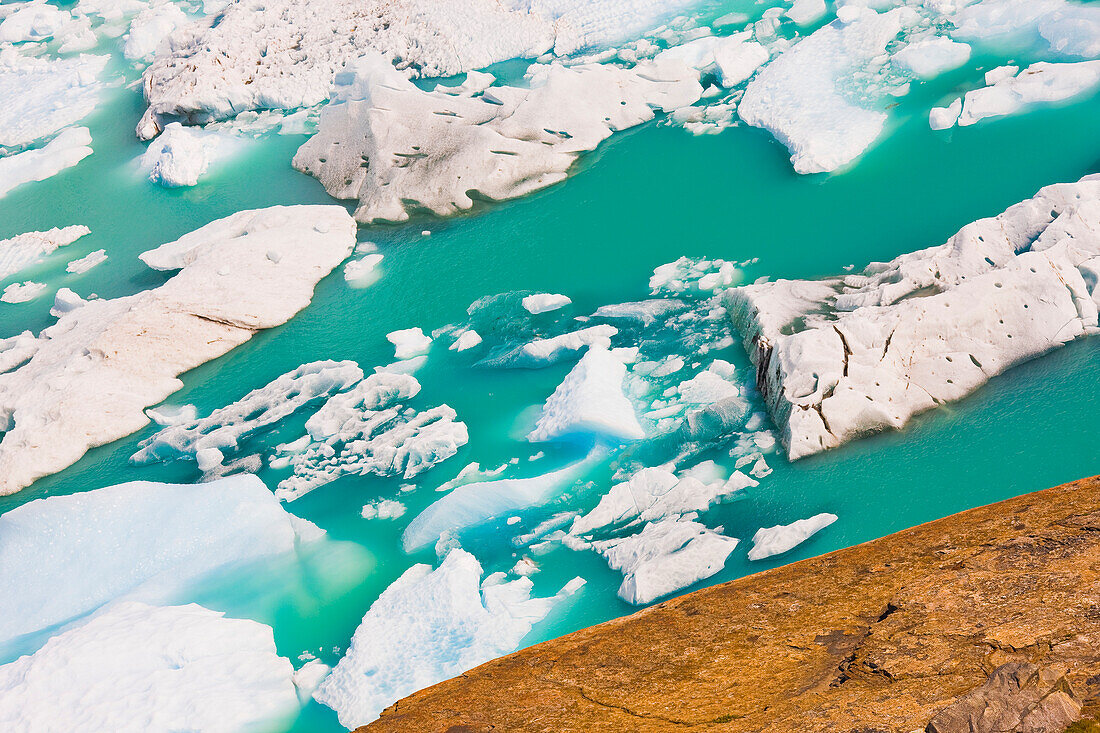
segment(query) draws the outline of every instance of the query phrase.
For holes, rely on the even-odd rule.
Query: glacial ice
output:
[[[861,273],[819,281],[777,281],[738,288],[727,292],[728,306],[758,373],[758,387],[780,429],[780,436],[792,460],[829,449],[867,433],[904,426],[912,415],[962,398],[1008,368],[1098,330],[1096,262],[1100,256],[1100,176],[1088,176],[1076,183],[1052,185],[998,216],[969,224],[945,244],[901,256],[888,263],[872,263]]]
[[[627,368],[613,353],[602,347],[591,347],[546,401],[535,427],[527,437],[531,442],[537,442],[567,439],[586,439],[601,438],[616,441],[626,441],[644,438],[645,434],[635,415],[633,405],[623,392],[623,382]]]
[[[884,111],[859,99],[858,90],[848,88],[854,75],[870,73],[881,66],[881,59],[889,43],[913,20],[914,12],[908,8],[899,8],[881,14],[847,5],[852,20],[839,19],[819,29],[768,64],[749,84],[737,112],[746,123],[767,129],[789,149],[795,170],[800,173],[831,172],[853,161],[880,136],[887,118]]]
[[[15,147],[29,144],[54,134],[86,117],[96,107],[103,84],[99,81],[109,57],[87,55],[58,59],[50,59],[21,55],[15,48],[0,48],[0,97],[7,102],[0,109],[0,147]]]
[[[432,339],[424,334],[423,330],[418,327],[394,331],[386,335],[386,339],[395,346],[395,359],[404,360],[424,354],[430,349]]]
[[[615,484],[592,511],[575,519],[569,531],[573,535],[588,534],[599,529],[637,520],[647,522],[705,510],[715,503],[757,483],[740,471],[735,471],[728,480],[720,479],[704,481],[694,476],[677,477],[666,467],[651,467],[640,470],[627,481]]]
[[[618,333],[618,329],[608,325],[598,325],[551,337],[534,340],[523,345],[511,359],[513,366],[540,367],[550,365],[570,356],[585,348],[602,348],[606,349],[610,347],[610,339]]]
[[[530,88],[496,86],[476,92],[451,88],[422,91],[379,54],[370,54],[336,76],[333,101],[322,110],[318,131],[295,155],[294,167],[318,178],[330,195],[340,199],[359,199],[355,217],[361,222],[404,221],[417,209],[445,216],[472,208],[475,196],[493,200],[513,199],[562,180],[579,154],[595,149],[608,135],[654,118],[654,109],[669,110],[693,103],[702,94],[697,72],[680,63],[640,65],[634,69],[588,64],[568,67],[560,64],[535,65],[529,70]]]
[[[70,261],[66,267],[66,272],[71,274],[82,275],[107,260],[108,256],[105,249],[100,249],[89,253],[83,257]]]
[[[351,728],[374,721],[383,709],[407,695],[515,650],[536,622],[544,619],[557,602],[576,591],[584,581],[577,577],[551,598],[531,598],[533,583],[526,576],[505,583],[503,572],[482,579],[482,567],[475,557],[462,549],[453,549],[436,570],[425,564],[414,565],[381,594],[364,616],[351,641],[348,651],[315,693],[315,699],[337,711],[341,725]]]
[[[37,651],[0,667],[0,725],[4,730],[37,733],[60,730],[135,733],[158,730],[191,730],[212,733],[228,733],[286,722],[300,709],[290,661],[277,655],[272,628],[254,621],[230,618],[197,605],[159,607],[133,602],[118,603],[52,638]]]
[[[160,136],[150,144],[141,158],[141,165],[148,173],[150,181],[166,187],[179,187],[194,186],[207,171],[211,162],[234,143],[226,135],[183,126],[178,123],[168,124]]]
[[[572,302],[570,298],[566,296],[558,294],[539,293],[524,297],[521,302],[524,309],[533,315],[556,310],[568,305]]]
[[[394,500],[383,499],[362,506],[361,515],[364,519],[395,519],[404,515],[407,509],[405,505],[400,502]]]
[[[960,67],[970,59],[971,47],[967,44],[957,42],[943,36],[934,36],[930,38],[914,41],[893,55],[892,60],[895,65],[910,72],[919,79],[928,80],[936,77],[943,73]]]
[[[461,352],[477,346],[482,342],[482,338],[474,329],[466,329],[460,333],[453,343],[448,349]]]
[[[962,98],[958,98],[950,103],[947,107],[935,107],[930,111],[929,118],[930,129],[938,131],[948,129],[955,126],[962,112],[963,104]]]
[[[153,269],[181,270],[159,287],[115,299],[94,300],[66,314],[39,335],[35,355],[16,369],[0,374],[0,494],[10,494],[77,461],[88,449],[125,436],[148,424],[143,409],[155,405],[182,386],[177,375],[230,351],[261,330],[284,323],[309,303],[315,285],[353,250],[356,225],[341,206],[292,206],[241,212],[209,224],[140,256]],[[270,252],[280,252],[278,263],[269,257]]]
[[[280,482],[276,496],[289,502],[314,489],[347,475],[401,476],[406,479],[413,478],[455,455],[469,441],[466,425],[457,419],[455,411],[446,404],[419,412],[404,404],[420,392],[420,383],[411,375],[382,371],[368,377],[347,391],[333,396],[305,423],[307,433],[301,445],[282,446],[286,463],[293,468],[293,475]]]
[[[74,166],[93,152],[90,146],[92,140],[87,128],[77,127],[64,130],[42,148],[29,149],[16,154],[0,157],[0,198],[13,189],[25,183],[45,180],[68,168]]]
[[[241,441],[261,430],[272,427],[290,415],[305,407],[351,387],[362,379],[364,373],[355,362],[318,361],[305,364],[250,392],[238,401],[213,411],[206,417],[167,426],[140,444],[140,449],[131,458],[132,462],[141,464],[178,458],[205,459],[207,466],[201,468],[205,472],[221,464],[225,453],[238,451]]]
[[[151,4],[142,10],[132,21],[124,39],[123,54],[128,60],[151,60],[157,51],[166,48],[168,35],[191,21],[177,5],[168,2],[156,4]]]
[[[622,538],[592,542],[593,548],[603,555],[612,569],[622,571],[624,578],[617,594],[626,602],[637,605],[646,604],[711,576],[722,570],[728,557],[738,544],[738,540],[718,533],[689,518],[674,517],[648,523],[639,533]]]
[[[827,8],[824,0],[795,0],[791,7],[785,13],[796,25],[803,26],[811,25],[824,17],[827,13]]]
[[[62,228],[56,227],[45,232],[30,232],[0,241],[0,279],[5,279],[38,262],[61,247],[66,246],[91,232],[87,227],[80,225],[73,225]]]
[[[0,301],[11,304],[28,302],[35,299],[44,293],[47,288],[46,284],[30,281],[26,281],[21,283],[12,283],[6,286],[0,296]]]
[[[806,519],[801,519],[787,525],[777,525],[772,527],[759,529],[753,536],[753,548],[748,551],[748,560],[753,561],[762,559],[787,552],[802,543],[821,530],[839,519],[835,514],[822,513]]]
[[[957,123],[960,127],[972,125],[984,119],[1015,114],[1035,104],[1065,101],[1100,89],[1100,60],[1060,63],[1038,62],[1017,73],[1016,67],[1003,67],[1007,73],[992,76],[986,75],[987,87],[967,92],[962,99],[960,113],[957,117]],[[949,115],[945,115],[938,123],[945,124]],[[961,102],[952,103],[952,109]]]
[[[956,27],[952,34],[957,40],[978,41],[1012,51],[1034,51],[1044,54],[1053,54],[1060,58],[1095,58],[1100,56],[1100,9],[1094,5],[1056,0],[983,0],[976,3],[969,3],[949,19]]]
[[[434,502],[413,519],[403,533],[402,541],[406,552],[413,552],[430,546],[446,534],[453,535],[497,517],[544,503],[564,489],[578,477],[591,460],[591,457],[548,473],[527,478],[512,478],[462,484]]]
[[[319,539],[324,533],[319,528],[286,512],[260,479],[253,475],[239,475],[204,484],[178,485],[137,481],[80,493],[36,500],[0,515],[0,643],[63,623],[121,598],[155,603],[170,602],[188,590],[189,584],[222,568],[295,551],[299,544]]]

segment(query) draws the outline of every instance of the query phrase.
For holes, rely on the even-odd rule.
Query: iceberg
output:
[[[120,598],[156,603],[175,600],[195,581],[222,569],[297,550],[299,544],[318,540],[325,533],[312,524],[286,512],[260,479],[253,475],[239,475],[204,484],[178,485],[139,481],[79,493],[36,500],[0,515],[0,643],[70,621]]]
[[[133,601],[114,605],[51,638],[39,650],[0,667],[0,726],[9,731],[112,731],[133,733],[156,730],[188,730],[225,733],[288,722],[300,709],[290,661],[277,655],[271,627],[250,620],[232,619],[197,605],[158,607]]]
[[[93,152],[90,146],[92,141],[88,128],[79,127],[66,129],[41,148],[29,149],[17,154],[0,157],[0,199],[13,189],[25,183],[45,180],[78,163]]]
[[[1098,330],[1097,258],[1100,254],[1100,176],[1092,175],[1074,183],[1052,185],[996,217],[970,223],[944,245],[905,254],[888,263],[872,263],[861,273],[819,281],[781,280],[738,288],[727,292],[728,307],[757,371],[757,386],[771,412],[791,460],[821,452],[868,433],[903,427],[914,414],[960,399],[1008,368]]]
[[[674,517],[649,523],[638,533],[624,538],[593,542],[592,547],[605,557],[610,567],[623,573],[624,578],[617,593],[621,599],[635,605],[646,604],[710,577],[722,570],[728,557],[738,544],[738,540],[715,532],[689,518]]]
[[[538,442],[577,438],[585,440],[599,438],[622,442],[644,438],[645,434],[636,417],[633,406],[623,392],[623,383],[627,367],[610,351],[600,346],[589,349],[545,403],[535,428],[527,437],[531,442]]]
[[[748,553],[748,560],[753,561],[762,559],[787,552],[799,545],[821,530],[838,520],[836,514],[822,513],[806,519],[801,519],[787,525],[777,525],[772,527],[759,529],[754,535],[752,548]]]
[[[350,254],[355,242],[355,224],[341,206],[292,206],[240,212],[207,225],[175,241],[140,255],[144,263],[157,270],[181,270],[159,287],[115,299],[94,300],[63,315],[39,335],[34,355],[19,367],[0,374],[0,494],[10,494],[77,461],[90,448],[129,435],[149,423],[144,411],[183,386],[177,375],[224,354],[248,340],[258,331],[284,323],[310,302],[315,284]]]
[[[462,549],[453,549],[436,570],[425,564],[414,565],[389,586],[371,606],[354,634],[347,652],[314,694],[315,699],[337,711],[341,725],[351,728],[374,721],[385,708],[403,697],[517,649],[534,624],[542,620],[560,600],[576,591],[585,582],[577,577],[551,598],[531,598],[533,582],[525,576],[505,583],[503,572],[482,579],[482,567],[475,557]]]

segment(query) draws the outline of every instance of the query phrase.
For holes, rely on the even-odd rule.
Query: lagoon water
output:
[[[601,305],[644,299],[653,268],[682,256],[756,262],[743,268],[743,279],[824,276],[944,241],[964,224],[1023,200],[1045,185],[1100,171],[1099,98],[943,133],[929,130],[926,111],[965,81],[1006,59],[979,55],[963,68],[916,88],[892,113],[889,134],[846,172],[802,177],[792,172],[787,152],[765,132],[741,125],[715,136],[696,136],[658,121],[612,137],[565,183],[513,203],[479,205],[471,214],[447,220],[418,217],[406,225],[361,227],[358,239],[376,243],[384,257],[377,283],[353,289],[335,272],[321,283],[312,304],[285,326],[266,331],[226,356],[182,376],[186,387],[168,402],[196,404],[203,415],[303,363],[320,359],[353,359],[366,369],[393,361],[390,331],[417,326],[429,331],[464,321],[469,304],[486,295],[514,292],[563,292],[574,304],[547,319],[589,314]],[[708,585],[864,541],[957,511],[1100,472],[1100,342],[1083,340],[1012,370],[960,403],[921,416],[902,432],[878,435],[792,465],[773,452],[769,477],[702,517],[743,542]],[[488,468],[520,458],[507,476],[535,475],[574,459],[577,450],[559,446],[535,463],[525,460],[541,449],[521,439],[534,406],[541,404],[568,372],[570,362],[536,370],[479,368],[468,355],[447,351],[442,340],[416,375],[424,387],[414,405],[449,404],[469,427],[470,440],[457,456],[415,479],[416,490],[400,492],[403,480],[345,476],[287,506],[346,543],[303,568],[249,568],[197,587],[188,600],[273,625],[280,654],[296,660],[304,651],[334,665],[371,601],[414,562],[436,563],[435,552],[404,553],[400,534],[413,516],[440,496],[435,489],[473,460]],[[264,135],[191,189],[162,189],[146,180],[135,164],[144,147],[132,134],[143,107],[139,89],[117,87],[88,121],[95,154],[50,180],[23,186],[0,200],[0,236],[84,223],[93,233],[16,276],[103,297],[125,295],[163,282],[136,255],[233,211],[279,204],[332,203],[317,181],[291,169],[290,158],[306,136]],[[558,548],[537,558],[536,595],[551,595],[576,574],[589,582],[523,640],[527,645],[637,610],[615,596],[622,577],[594,553]],[[196,481],[201,475],[190,461],[133,467],[127,460],[154,427],[90,452],[76,465],[0,502],[0,513],[39,497],[84,491],[130,480]],[[612,454],[555,503],[522,513],[519,525],[492,522],[461,537],[489,572],[509,569],[518,559],[511,539],[561,510],[589,510],[610,485]],[[745,557],[756,529],[822,513],[836,513],[840,520],[788,554],[751,564]],[[49,295],[27,303],[0,306],[0,338],[51,324]],[[311,702],[292,726],[299,731],[340,730],[333,711]],[[360,507],[379,498],[399,498],[409,510],[397,520],[361,519]],[[267,454],[277,443],[300,436],[303,415],[244,446]],[[83,276],[65,275],[64,263],[102,247],[111,259]],[[717,356],[752,374],[737,342]],[[265,467],[259,475],[272,487],[286,474]],[[733,464],[718,448],[704,457]]]

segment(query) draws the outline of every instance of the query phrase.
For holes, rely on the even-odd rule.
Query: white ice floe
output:
[[[533,314],[537,314],[557,310],[571,303],[571,299],[565,295],[555,294],[541,293],[524,297],[521,302],[524,309]]]
[[[405,696],[515,650],[534,625],[546,617],[555,604],[578,589],[585,581],[576,577],[555,596],[547,598],[531,598],[533,584],[526,576],[506,583],[504,573],[495,573],[482,580],[482,567],[472,555],[460,549],[452,550],[436,570],[425,564],[414,565],[386,589],[365,614],[352,639],[348,651],[314,695],[318,701],[336,710],[342,725],[351,728],[374,721],[385,708]]]
[[[95,109],[103,86],[99,80],[109,57],[84,55],[70,58],[50,59],[21,55],[14,48],[0,49],[0,98],[6,102],[0,109],[0,146],[10,147],[27,145],[53,134],[80,121]]]
[[[835,447],[866,433],[904,426],[914,414],[962,398],[1008,368],[1098,330],[1100,239],[1100,176],[1089,176],[1076,183],[1052,185],[1000,215],[969,224],[944,245],[903,255],[888,263],[873,263],[861,273],[820,281],[775,281],[729,291],[728,305],[758,373],[758,388],[770,408],[791,460]]]
[[[178,601],[194,581],[225,568],[294,551],[301,544],[319,539],[325,533],[312,524],[286,512],[258,477],[244,474],[205,484],[177,485],[148,482],[132,482],[81,493],[36,500],[0,515],[0,588],[11,589],[0,595],[0,642],[68,622],[116,599],[130,599],[156,603]]]
[[[466,329],[461,332],[449,348],[449,350],[459,351],[460,352],[478,346],[482,341],[482,337],[474,329]]]
[[[174,31],[190,22],[188,16],[176,5],[170,2],[148,4],[132,21],[128,32],[124,38],[123,53],[128,60],[150,60],[158,50],[168,50],[167,37]]]
[[[276,496],[289,501],[346,475],[400,476],[410,479],[455,455],[468,441],[468,430],[451,407],[444,405],[421,411],[408,407],[406,403],[420,392],[420,384],[410,375],[383,371],[369,376],[346,392],[332,396],[305,424],[307,434],[300,444],[281,445],[282,461],[293,468],[293,475],[280,482]]]
[[[825,0],[796,0],[784,14],[796,24],[802,26],[811,25],[822,19],[827,13],[827,9]]]
[[[412,520],[403,534],[403,545],[406,551],[413,552],[432,545],[445,535],[453,535],[492,519],[545,503],[569,486],[581,473],[596,454],[588,458],[552,472],[527,478],[513,478],[467,483],[459,486],[430,505]]]
[[[92,140],[88,128],[78,127],[65,130],[44,146],[0,158],[0,198],[21,184],[45,180],[75,165],[93,152],[90,146]]]
[[[212,161],[227,154],[238,142],[229,135],[192,128],[184,127],[176,122],[167,126],[161,136],[150,143],[140,162],[142,168],[147,171],[150,181],[166,187],[179,187],[194,186],[207,171]]]
[[[73,225],[62,228],[54,228],[44,232],[30,232],[0,241],[0,279],[5,279],[38,262],[61,247],[66,246],[91,232],[86,226]],[[0,161],[0,171],[2,171],[2,161]]]
[[[665,467],[643,468],[627,481],[615,484],[591,512],[574,520],[569,532],[575,535],[586,534],[599,529],[636,520],[646,522],[706,510],[713,504],[757,483],[740,471],[735,471],[728,480],[716,477],[709,481],[688,475],[678,477]]]
[[[967,92],[963,98],[951,104],[950,111],[960,107],[956,120],[960,127],[972,125],[984,119],[1016,114],[1037,104],[1062,102],[1100,90],[1100,60],[1062,63],[1036,63],[1017,73],[1017,67],[1001,67],[1005,73],[986,76],[987,87]],[[943,129],[951,114],[945,114],[933,124],[933,129]]]
[[[366,287],[372,284],[377,280],[378,274],[377,266],[382,262],[384,255],[376,253],[370,253],[359,259],[350,261],[344,267],[344,280],[353,287],[360,288]]]
[[[6,286],[0,296],[0,301],[11,304],[28,302],[37,298],[44,293],[47,288],[46,284],[30,281],[26,281],[21,283],[12,283]]]
[[[626,602],[638,605],[647,603],[687,587],[722,570],[727,559],[738,543],[737,539],[724,536],[688,518],[673,517],[647,524],[639,533],[619,539],[593,542],[592,547],[605,557],[610,567],[623,573],[624,578],[617,594]]]
[[[967,3],[960,11],[949,18],[956,28],[951,34],[957,39],[967,41],[979,41],[1008,51],[1027,51],[1054,55],[1060,58],[1095,58],[1100,56],[1100,7],[1086,3],[1069,2],[1065,0],[983,0],[976,3]]]
[[[399,360],[407,359],[427,353],[433,341],[418,327],[394,331],[386,335],[386,339],[395,346],[395,358]]]
[[[158,607],[129,601],[115,605],[50,639],[37,651],[0,667],[0,725],[10,731],[112,731],[131,733],[159,730],[188,730],[223,733],[287,724],[300,709],[290,661],[277,654],[271,627],[253,621],[230,618],[197,605]]]
[[[12,12],[4,17],[0,24],[0,43],[14,43],[44,41],[64,33],[73,23],[72,15],[68,12],[43,1],[34,1],[17,4]]]
[[[962,98],[958,98],[945,107],[935,107],[930,111],[929,118],[929,125],[932,130],[944,130],[955,126],[962,112],[963,104]]]
[[[361,515],[364,519],[395,519],[404,515],[406,511],[406,506],[400,502],[394,500],[383,499],[362,506]]]
[[[40,334],[35,355],[17,369],[0,374],[0,427],[5,431],[0,444],[0,494],[12,493],[75,462],[90,448],[128,435],[149,423],[143,409],[155,405],[182,386],[177,376],[248,341],[256,332],[284,323],[310,302],[315,285],[350,253],[355,241],[355,223],[340,206],[292,206],[241,212],[208,225],[140,256],[153,269],[181,270],[159,287],[115,299],[94,300],[66,314]],[[277,263],[268,256],[272,251],[281,253]]]
[[[568,67],[560,64],[535,65],[528,71],[529,86],[494,86],[476,94],[444,87],[430,92],[418,88],[378,53],[361,57],[352,68],[336,74],[334,101],[323,109],[317,134],[300,148],[294,159],[295,167],[318,178],[332,197],[359,200],[355,216],[360,222],[403,221],[420,209],[444,216],[472,208],[475,197],[494,200],[515,198],[563,180],[578,155],[594,149],[613,132],[653,119],[656,110],[670,110],[696,102],[702,92],[698,72],[681,63],[640,65],[634,69],[588,64]]]
[[[145,463],[183,458],[197,460],[207,464],[202,470],[207,471],[221,463],[224,454],[238,451],[241,442],[257,432],[275,425],[292,414],[335,393],[347,390],[362,379],[364,373],[355,362],[318,361],[305,364],[250,392],[238,401],[213,411],[206,417],[170,425],[142,442],[139,450],[130,458],[133,463]]]
[[[589,349],[545,403],[535,428],[527,437],[529,441],[537,442],[568,439],[586,439],[601,438],[616,441],[626,441],[644,438],[645,434],[636,417],[633,406],[623,392],[623,380],[626,374],[626,368],[622,361],[605,348],[594,347]]]
[[[598,325],[548,338],[534,340],[520,347],[512,360],[515,366],[538,367],[547,366],[575,354],[583,348],[602,348],[606,349],[610,347],[610,339],[618,333],[618,329],[608,325]]]
[[[70,261],[66,266],[66,272],[73,274],[80,275],[85,273],[107,260],[108,256],[105,249],[100,249],[89,253],[83,257]]]
[[[54,304],[50,311],[50,315],[59,319],[62,315],[86,304],[88,302],[69,288],[62,287],[55,293]]]
[[[838,520],[836,514],[822,513],[806,519],[801,519],[787,525],[777,525],[772,527],[759,529],[753,536],[753,548],[748,551],[748,560],[753,561],[762,559],[787,552],[799,545],[821,530]]]
[[[892,62],[897,66],[911,73],[919,79],[926,80],[934,78],[945,72],[958,68],[967,62],[971,55],[971,47],[967,44],[957,42],[943,36],[934,36],[929,38],[915,41],[898,51],[892,58]]]
[[[818,30],[767,65],[748,86],[738,108],[739,115],[748,124],[767,129],[789,149],[795,170],[801,174],[833,171],[853,161],[879,137],[888,117],[875,100],[869,103],[857,79],[874,74],[883,67],[887,46],[916,15],[910,8],[899,8],[879,15],[871,10],[845,6],[852,11],[850,20],[839,19]]]

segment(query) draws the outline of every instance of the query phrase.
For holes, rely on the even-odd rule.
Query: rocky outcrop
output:
[[[1100,476],[969,511],[864,544],[692,593],[621,619],[598,625],[499,659],[398,702],[363,731],[706,731],[936,733],[1012,731],[1054,732],[1100,715]]]

